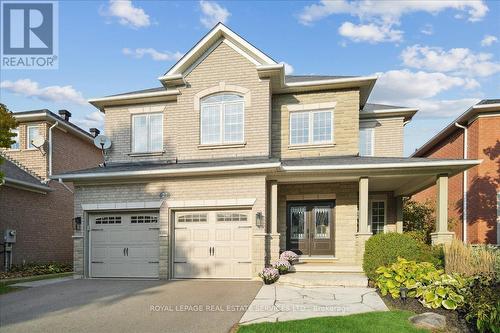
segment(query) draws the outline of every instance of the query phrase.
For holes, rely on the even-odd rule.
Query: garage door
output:
[[[252,226],[249,211],[196,211],[194,212],[176,212],[175,218],[174,278],[251,278],[251,238]]]
[[[151,278],[158,277],[159,253],[158,237],[159,231],[159,216],[157,212],[132,212],[134,213],[108,214],[95,214],[90,216],[91,228],[91,247],[90,251],[91,265],[90,276],[95,277],[140,277]]]

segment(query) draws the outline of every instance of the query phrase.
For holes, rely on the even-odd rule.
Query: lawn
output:
[[[429,331],[415,328],[408,322],[408,318],[414,314],[406,311],[389,311],[387,312],[373,312],[346,316],[326,317],[314,318],[303,320],[287,321],[275,323],[262,323],[242,326],[238,329],[237,333],[302,333],[306,332],[323,333],[329,332],[342,333],[400,333],[404,333],[429,332]]]
[[[0,295],[20,289],[20,288],[11,286],[14,284],[22,282],[27,282],[47,279],[64,277],[66,276],[70,276],[74,273],[70,272],[64,272],[66,273],[61,273],[41,275],[14,279],[10,279],[0,280]]]

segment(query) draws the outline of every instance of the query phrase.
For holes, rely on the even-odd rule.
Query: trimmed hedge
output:
[[[442,266],[441,258],[439,258],[441,251],[432,249],[431,247],[417,240],[410,235],[397,233],[393,233],[378,234],[371,237],[366,241],[363,263],[363,269],[369,279],[374,280],[377,275],[375,272],[377,268],[397,262],[399,257],[414,261],[421,262],[423,261],[430,262],[438,266]]]

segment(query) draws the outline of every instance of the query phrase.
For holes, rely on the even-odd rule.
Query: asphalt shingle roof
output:
[[[482,100],[478,103],[476,104],[479,105],[496,104],[500,103],[500,99],[486,99]]]
[[[11,161],[0,156],[1,161],[0,164],[0,171],[7,177],[11,179],[25,182],[33,185],[40,186],[46,186],[39,179],[17,165]]]

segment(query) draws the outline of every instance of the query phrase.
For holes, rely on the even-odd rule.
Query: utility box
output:
[[[16,241],[16,230],[10,229],[6,229],[4,232],[4,243],[15,243]]]

